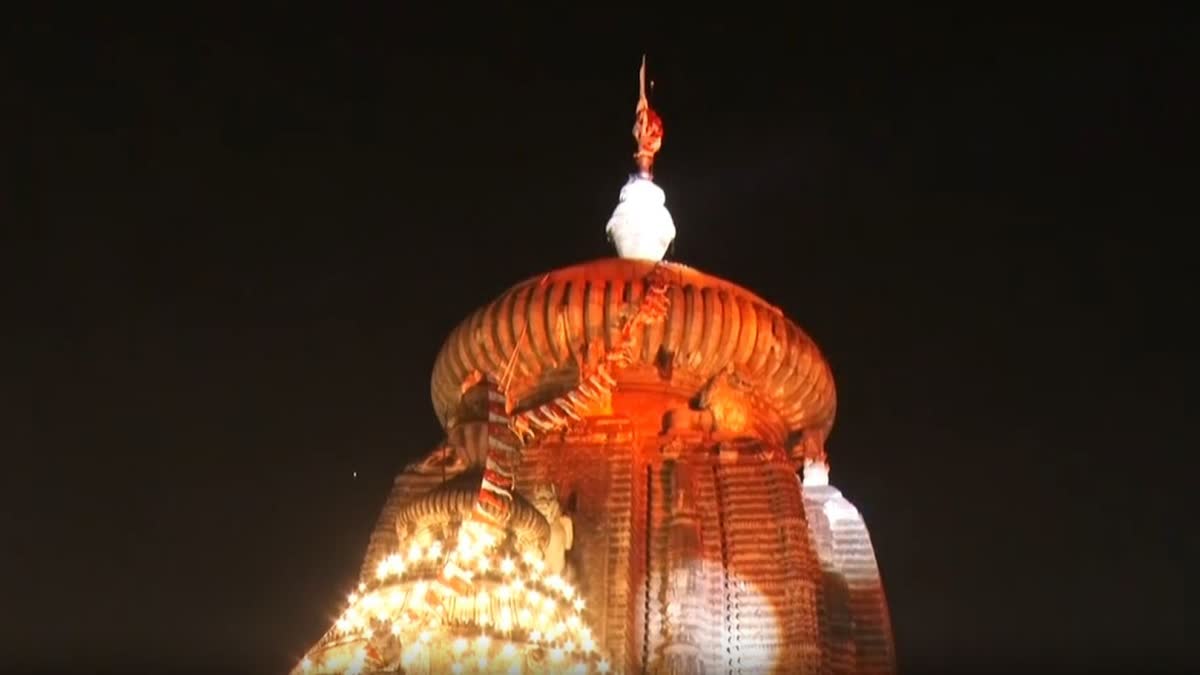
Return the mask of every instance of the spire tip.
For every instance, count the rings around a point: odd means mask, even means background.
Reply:
[[[646,65],[646,59],[644,53],[639,71],[639,98],[635,113],[635,122],[633,134],[639,148],[634,156],[640,177],[651,179],[654,157],[661,147],[663,136],[663,125],[661,119],[650,105],[646,93],[645,79]]]
[[[676,232],[673,221],[665,206],[665,194],[653,181],[652,171],[654,158],[661,147],[663,135],[662,121],[650,105],[646,93],[646,58],[643,53],[639,74],[639,97],[635,113],[633,135],[637,144],[637,150],[634,157],[638,171],[621,190],[618,206],[610,219],[606,229],[622,258],[661,261],[674,238]]]

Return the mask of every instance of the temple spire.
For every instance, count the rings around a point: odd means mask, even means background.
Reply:
[[[663,136],[663,127],[661,119],[649,104],[646,94],[646,62],[644,54],[639,72],[639,98],[635,114],[635,124],[632,132],[639,148],[634,156],[639,176],[646,179],[652,179],[652,170],[654,157],[661,148]]]
[[[665,192],[653,182],[653,161],[661,147],[664,134],[662,120],[650,105],[646,93],[646,62],[643,54],[639,75],[639,97],[635,112],[633,134],[637,147],[634,157],[637,170],[620,192],[618,205],[608,223],[606,229],[621,258],[639,259],[661,261],[676,234],[673,221],[665,206]]]

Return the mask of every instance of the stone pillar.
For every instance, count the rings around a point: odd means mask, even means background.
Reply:
[[[661,656],[661,672],[670,675],[701,675],[704,671],[700,643],[704,612],[702,542],[697,507],[696,467],[683,458],[666,459],[663,471],[669,486],[670,506],[666,526],[669,542],[665,573],[667,577],[665,586],[666,606],[665,629],[666,637]]]

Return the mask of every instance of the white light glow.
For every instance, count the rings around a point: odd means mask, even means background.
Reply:
[[[623,258],[661,261],[677,233],[671,216],[665,206],[665,192],[651,180],[636,175],[620,190],[619,203],[608,223],[606,230],[617,248],[618,255]]]

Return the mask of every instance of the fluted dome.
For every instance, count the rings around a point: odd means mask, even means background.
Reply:
[[[658,263],[667,270],[669,307],[664,321],[642,332],[633,364],[616,378],[635,386],[688,392],[730,367],[760,394],[787,434],[811,429],[827,433],[836,410],[836,393],[830,368],[809,336],[779,310],[740,286],[677,263]],[[604,349],[611,346],[621,325],[645,292],[644,278],[656,264],[645,260],[605,259],[561,269],[517,284],[461,322],[444,343],[433,370],[432,395],[435,411],[443,425],[453,418],[463,378],[474,369],[500,376],[516,351],[512,377],[514,399],[534,404],[574,385],[572,374],[591,348]]]

